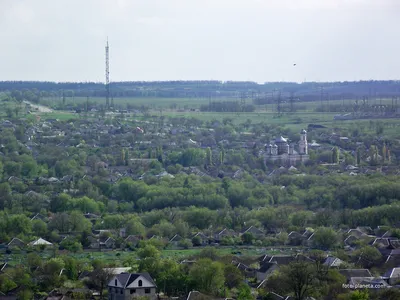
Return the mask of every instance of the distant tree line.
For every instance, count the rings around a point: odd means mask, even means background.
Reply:
[[[262,104],[264,97],[259,97],[258,95],[279,90],[283,96],[287,96],[292,92],[301,100],[316,101],[321,99],[321,89],[335,99],[344,98],[353,98],[362,96],[375,97],[390,97],[396,95],[400,95],[400,83],[397,81],[369,81],[347,82],[305,82],[300,84],[291,82],[269,82],[261,84],[253,82],[238,82],[230,81],[226,82],[218,81],[172,81],[140,82],[114,82],[110,84],[111,93],[115,97],[155,97],[216,98],[227,97],[238,98],[238,94],[251,99],[258,99],[255,104]],[[95,97],[105,97],[105,87],[103,83],[95,82],[64,82],[59,83],[53,82],[25,81],[2,81],[0,84],[0,91],[25,90],[31,90],[36,89],[40,91],[51,92],[73,91],[75,96],[84,97],[88,96]]]

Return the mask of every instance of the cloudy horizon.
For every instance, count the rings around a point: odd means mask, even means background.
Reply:
[[[269,82],[274,81],[327,81],[380,80],[399,79],[400,61],[397,57],[400,52],[400,1],[392,0],[170,0],[57,0],[0,0],[0,25],[3,29],[0,33],[0,80],[31,80],[64,82],[79,81],[104,82],[105,57],[104,48],[108,36],[110,46],[110,81],[204,80]]]

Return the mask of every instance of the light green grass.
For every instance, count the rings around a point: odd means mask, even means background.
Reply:
[[[189,108],[199,108],[201,105],[210,103],[208,98],[177,98],[135,97],[122,97],[120,98],[114,98],[114,102],[115,106],[122,106],[126,109],[126,104],[129,104],[137,106],[143,106],[158,108],[168,108],[175,103],[178,108],[183,108],[186,106]],[[73,98],[66,98],[65,104],[67,105],[76,103],[83,104],[87,102],[87,97],[75,97]],[[105,98],[101,97],[89,97],[89,103],[105,104]],[[48,98],[44,98],[42,102],[52,105],[63,101],[60,99]],[[234,100],[233,98],[229,98],[223,100]]]
[[[225,98],[215,98],[201,97],[197,98],[193,97],[189,98],[174,98],[152,97],[116,97],[114,99],[114,103],[117,107],[121,105],[124,107],[128,104],[139,106],[143,105],[154,108],[170,108],[171,105],[176,104],[177,107],[182,109],[186,106],[188,108],[198,108],[202,105],[207,105],[210,100],[214,102],[233,101],[240,101],[240,99],[235,97]],[[349,105],[354,103],[355,99],[332,99],[328,101],[324,100],[321,105],[321,101],[315,101],[295,102],[294,106],[295,110],[302,111],[313,111],[318,107],[323,106],[325,107],[329,105],[342,105],[342,103]],[[77,103],[81,104],[86,103],[87,99],[86,97],[66,97],[65,105]],[[44,98],[42,102],[48,105],[59,104],[62,102],[62,98]],[[257,106],[257,110],[259,109],[271,112],[276,110],[276,104],[269,104]],[[371,100],[367,103],[372,104],[376,104],[391,105],[391,99],[383,99]],[[105,104],[105,97],[89,97],[89,103]],[[283,108],[289,107],[289,103],[282,103]],[[246,103],[249,104],[253,103],[251,99],[246,99]]]

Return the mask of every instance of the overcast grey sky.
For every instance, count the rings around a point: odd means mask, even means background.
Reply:
[[[378,79],[400,79],[400,0],[0,0],[0,80],[96,81],[104,81],[104,47],[107,35],[110,43],[110,81],[151,80],[248,80],[260,82],[271,81],[320,81]]]

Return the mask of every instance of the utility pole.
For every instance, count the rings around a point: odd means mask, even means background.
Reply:
[[[281,105],[281,92],[279,89],[277,97],[277,112],[279,118],[281,115],[282,108]]]
[[[342,95],[342,107],[343,113],[345,110],[344,97],[344,95]]]
[[[320,89],[321,92],[320,96],[321,108],[322,113],[323,111],[323,86],[321,86]]]
[[[327,112],[330,112],[330,95],[328,91],[326,94],[327,108]]]
[[[241,100],[240,102],[241,110],[243,113],[245,108],[246,102],[246,97],[245,92],[242,92],[241,95]]]
[[[294,113],[294,92],[291,92],[290,95],[290,112],[293,113]]]
[[[106,80],[105,85],[106,83],[106,109],[108,110],[110,107],[110,99],[109,74],[109,48],[108,37],[105,49],[105,60],[106,67],[105,65],[106,71],[105,69]]]

